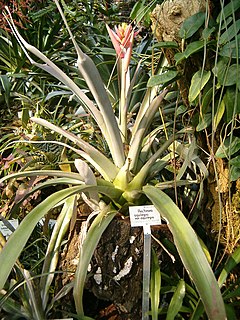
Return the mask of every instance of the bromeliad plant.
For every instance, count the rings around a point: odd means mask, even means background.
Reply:
[[[218,284],[197,237],[189,222],[171,198],[160,189],[192,183],[192,181],[182,179],[185,169],[193,163],[201,169],[203,165],[195,153],[194,144],[180,148],[175,140],[181,132],[175,133],[154,151],[152,147],[159,132],[163,129],[163,125],[150,130],[153,119],[169,89],[164,87],[159,93],[157,87],[149,87],[146,91],[135,118],[130,121],[133,125],[129,126],[128,112],[129,101],[137,75],[130,81],[129,69],[134,37],[134,31],[130,25],[123,24],[114,31],[107,27],[111,39],[116,50],[119,69],[120,97],[119,105],[115,113],[110,101],[108,92],[94,63],[79,47],[69,28],[59,3],[55,1],[76,50],[78,58],[77,63],[80,74],[84,79],[95,101],[91,101],[76,83],[35,47],[26,42],[15,27],[11,17],[9,21],[12,31],[31,63],[49,73],[64,84],[74,95],[91,115],[98,126],[108,146],[111,157],[107,156],[79,137],[57,126],[42,118],[34,117],[30,119],[34,124],[42,126],[60,135],[73,144],[63,144],[78,154],[84,160],[76,159],[75,164],[78,173],[53,170],[21,172],[7,176],[1,179],[1,183],[8,179],[42,175],[55,178],[50,179],[34,188],[33,193],[36,189],[59,184],[69,186],[52,194],[33,209],[23,220],[20,225],[11,236],[0,252],[0,289],[3,289],[12,269],[38,221],[50,210],[54,207],[70,202],[67,211],[67,217],[64,221],[64,231],[69,223],[78,199],[82,197],[93,210],[88,222],[92,221],[81,244],[77,269],[73,286],[73,292],[76,309],[79,319],[85,319],[82,297],[89,263],[100,238],[106,228],[119,211],[123,214],[127,214],[129,205],[139,205],[151,202],[157,209],[162,218],[167,222],[173,235],[174,241],[184,265],[196,287],[209,319],[226,319],[224,304]],[[55,253],[59,247],[59,238],[49,248],[40,287],[43,308],[46,316],[47,311],[48,289],[52,281],[52,275],[56,268],[56,258]],[[178,151],[182,153],[184,163],[175,180],[162,183],[153,179],[156,174],[166,167],[171,159],[177,156]],[[34,61],[28,52],[36,56],[44,64]],[[191,132],[182,131],[192,139]],[[66,213],[65,204],[62,210]],[[54,255],[54,263],[50,260]],[[91,164],[93,171],[87,163]]]

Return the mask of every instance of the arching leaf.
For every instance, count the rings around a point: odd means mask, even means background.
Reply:
[[[207,83],[209,80],[211,76],[211,71],[202,70],[198,70],[193,76],[191,82],[189,93],[189,102],[191,103],[197,98],[201,91]]]
[[[203,12],[198,12],[190,17],[184,21],[179,31],[179,35],[182,39],[186,39],[190,38],[193,34],[199,30],[199,29],[203,24],[205,20],[205,13]]]
[[[170,197],[160,190],[152,186],[144,186],[143,191],[162,216],[168,223],[169,228],[173,234],[174,242],[184,265],[194,283],[203,302],[207,314],[210,320],[215,320],[217,319],[226,320],[226,313],[221,293],[218,284],[204,252],[203,251],[201,245],[195,232],[186,218]]]

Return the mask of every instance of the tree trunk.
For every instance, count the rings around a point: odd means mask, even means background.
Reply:
[[[143,244],[143,232],[141,227],[131,228],[129,218],[116,217],[110,224],[104,233],[96,249],[89,268],[88,278],[85,288],[85,309],[86,315],[99,319],[141,319],[142,298]],[[64,273],[65,277],[61,278],[61,285],[65,285],[73,280],[73,275],[76,269],[76,265],[78,261],[79,232],[75,230],[64,251],[65,253],[62,258],[61,269],[72,271],[72,274]],[[171,270],[174,275],[174,270],[172,262],[170,258],[157,243],[153,240],[152,245],[162,265],[161,269],[163,272]],[[154,227],[152,232],[155,237],[160,240],[166,238],[172,240],[171,234],[166,225]],[[114,314],[115,318],[111,318]]]

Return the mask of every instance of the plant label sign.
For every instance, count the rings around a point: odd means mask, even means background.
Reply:
[[[142,206],[131,206],[130,205],[129,210],[131,225],[132,227],[136,227],[150,225],[148,226],[155,225],[160,225],[161,223],[160,215],[156,208],[152,205],[144,205]]]
[[[18,227],[19,223],[17,219],[10,219],[12,220],[7,220],[7,223],[2,221],[0,221],[0,230],[3,236],[4,236],[7,240],[12,233],[14,229],[15,230]],[[6,224],[8,223],[9,225]]]
[[[131,224],[132,227],[138,227],[142,226],[143,228],[144,237],[143,258],[143,280],[142,301],[142,320],[149,320],[149,309],[150,279],[151,257],[151,225],[157,225],[161,224],[160,215],[156,208],[152,205],[147,205],[143,206],[133,206],[129,207],[129,212]]]

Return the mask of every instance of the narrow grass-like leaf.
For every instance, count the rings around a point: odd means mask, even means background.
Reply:
[[[75,183],[83,183],[83,178],[79,175],[81,174],[70,172],[65,172],[57,170],[34,170],[32,171],[19,172],[7,175],[4,177],[0,179],[0,183],[2,183],[7,180],[20,178],[23,177],[43,176],[50,177],[57,177],[69,179],[70,180],[66,180],[66,182],[72,180],[73,185],[75,180]],[[54,185],[55,182],[56,181],[52,181]],[[62,183],[64,183],[64,180],[62,180]]]
[[[140,153],[143,140],[145,138],[147,130],[149,127],[156,112],[168,91],[166,88],[162,93],[153,100],[149,106],[141,120],[138,123],[138,127],[134,128],[135,132],[134,136],[132,138],[128,155],[126,162],[130,160],[130,170],[134,172],[137,166],[139,158],[139,153]]]
[[[152,167],[160,157],[174,141],[175,140],[177,135],[173,135],[175,136],[172,136],[160,147],[154,155],[150,157],[148,161],[144,164],[140,170],[129,184],[128,189],[131,190],[135,190],[140,188],[143,186],[146,179]],[[162,166],[159,167],[162,168]]]
[[[60,202],[66,198],[74,194],[84,191],[91,187],[81,186],[69,188],[68,189],[59,191],[51,195],[32,210],[23,220],[14,233],[12,233],[7,242],[0,253],[0,290],[2,289],[16,261],[24,247],[37,223],[48,211]]]
[[[0,293],[0,308],[9,314],[13,314],[19,318],[24,317],[22,318],[27,319],[27,315],[28,316],[25,310],[23,310],[22,305],[13,298],[12,298],[8,296],[3,303],[2,301],[8,293],[4,290],[1,290]]]
[[[42,272],[44,274],[41,278],[40,282],[41,298],[44,310],[46,308],[49,292],[49,288],[52,282],[58,261],[59,251],[63,238],[69,226],[72,217],[76,208],[76,194],[67,198],[54,226],[48,246]]]
[[[196,234],[186,218],[170,197],[163,192],[151,186],[143,186],[143,191],[152,202],[163,218],[167,221],[174,238],[174,242],[184,265],[194,283],[203,302],[207,314],[210,320],[215,320],[217,319],[226,320],[226,314],[222,297],[219,287],[212,270],[203,251]]]
[[[174,320],[180,310],[180,309],[182,306],[183,299],[185,295],[185,284],[184,280],[181,279],[178,284],[171,300],[169,306],[167,314],[166,320]]]
[[[79,70],[81,74],[84,78],[91,92],[94,97],[103,117],[107,132],[105,135],[106,140],[108,144],[115,163],[118,167],[122,166],[124,162],[124,151],[121,137],[117,122],[105,87],[98,70],[90,57],[83,53],[75,40],[60,6],[58,0],[54,0],[61,15],[77,53],[78,57],[77,63]]]
[[[102,210],[97,216],[92,223],[88,231],[85,239],[80,250],[80,254],[79,261],[75,275],[75,277],[73,293],[76,309],[80,320],[86,319],[84,317],[83,301],[82,301],[85,282],[87,274],[88,267],[95,249],[96,249],[98,243],[104,231],[117,213],[117,211],[110,206],[105,206]]]
[[[105,179],[110,180],[110,181],[114,179],[118,171],[117,167],[104,155],[99,151],[88,143],[82,139],[71,133],[43,119],[34,117],[31,117],[31,120],[36,123],[41,125],[62,135],[68,139],[73,142],[83,150],[84,150],[84,154],[81,155],[88,161],[102,174]]]
[[[40,298],[39,292],[34,285],[33,280],[29,271],[25,269],[24,268],[22,273],[25,280],[26,285],[26,289],[24,291],[24,295],[26,295],[27,304],[29,309],[30,315],[33,319],[40,320],[41,320],[45,317],[44,312]]]
[[[151,310],[152,320],[157,320],[158,318],[158,311],[160,298],[161,280],[161,274],[159,262],[156,254],[154,250],[152,250],[152,254],[151,271],[150,291],[151,306]]]
[[[4,91],[2,92],[4,92],[5,100],[8,106],[9,106],[10,96],[11,87],[11,83],[9,79],[9,76],[7,75],[0,75],[0,81],[2,85]]]
[[[136,21],[137,24],[141,24],[139,23],[142,22],[142,24],[149,24],[150,22],[150,14],[155,6],[155,4],[157,1],[158,0],[153,0],[149,2],[149,3],[144,0],[140,1],[137,1],[133,7],[133,8],[130,14],[132,21]]]
[[[199,299],[193,312],[191,316],[190,320],[199,320],[204,312],[204,307],[202,301]]]
[[[221,288],[223,284],[224,284],[229,274],[233,268],[237,266],[240,262],[240,247],[238,247],[234,252],[228,259],[224,266],[224,267],[218,279],[218,283]]]
[[[72,79],[71,79],[48,58],[36,48],[28,43],[24,39],[20,34],[14,24],[10,11],[7,8],[10,19],[5,15],[5,16],[14,35],[21,47],[31,63],[32,64],[42,69],[52,75],[66,85],[79,99],[87,109],[92,115],[98,124],[102,124],[101,129],[103,129],[104,124],[102,116],[99,110],[95,107],[93,103],[80,88],[76,85]],[[44,64],[37,63],[30,57],[27,51],[32,53],[44,62]]]

